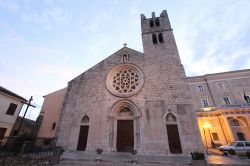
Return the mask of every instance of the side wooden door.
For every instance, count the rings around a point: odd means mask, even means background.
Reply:
[[[167,124],[166,126],[167,130],[168,138],[170,153],[177,154],[182,153],[182,151],[180,139],[178,130],[178,126],[175,124],[171,125],[173,124]]]
[[[85,151],[86,150],[88,135],[89,126],[80,126],[80,131],[79,135],[78,142],[77,150],[81,151]]]

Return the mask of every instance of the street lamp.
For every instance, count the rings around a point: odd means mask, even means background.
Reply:
[[[209,129],[211,128],[211,124],[209,122],[205,122],[203,125],[204,139],[205,137],[206,149],[208,153],[208,147],[206,138],[205,129],[207,128],[209,131],[209,133],[211,140],[212,143],[212,139],[210,134],[210,130]]]

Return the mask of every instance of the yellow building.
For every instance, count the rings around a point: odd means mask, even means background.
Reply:
[[[195,108],[197,110],[196,115],[199,127],[200,133],[205,147],[209,147],[227,144],[227,143],[238,140],[250,140],[250,69],[245,69],[247,70],[242,70],[219,73],[204,75],[205,76],[190,77],[188,78],[190,91],[193,96]]]
[[[44,101],[43,105],[41,109],[40,116],[42,116],[42,120],[39,131],[38,132],[37,137],[42,137],[51,138],[55,137],[56,131],[57,130],[60,117],[61,111],[63,105],[64,99],[67,89],[68,88],[64,88],[62,89],[61,89],[52,93],[48,94],[44,96]]]
[[[250,140],[250,104],[243,104],[241,105],[236,105],[235,104],[236,108],[233,108],[234,106],[222,108],[212,108],[212,110],[208,111],[206,111],[202,110],[197,112],[196,115],[198,120],[198,124],[200,132],[204,145],[208,147],[212,147],[212,143],[214,146],[219,145],[223,145],[233,141],[240,140]]]

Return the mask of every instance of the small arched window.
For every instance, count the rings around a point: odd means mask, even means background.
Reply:
[[[153,44],[157,44],[157,38],[156,34],[152,34],[152,38]]]
[[[162,43],[164,42],[162,33],[159,33],[158,36],[159,42]]]
[[[239,121],[236,119],[232,119],[231,121],[231,125],[234,126],[240,126]]]
[[[82,118],[81,123],[89,123],[89,117],[86,115]]]
[[[153,20],[150,20],[150,27],[154,27],[154,23]]]
[[[159,18],[156,18],[155,20],[155,24],[156,26],[160,26],[160,23]]]

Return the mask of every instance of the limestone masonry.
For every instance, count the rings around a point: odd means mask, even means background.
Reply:
[[[202,151],[203,147],[195,118],[192,98],[189,93],[187,79],[181,62],[168,16],[165,9],[158,18],[152,12],[152,18],[147,18],[141,14],[142,45],[143,43],[144,53],[136,51],[125,46],[107,58],[69,82],[61,114],[59,126],[57,133],[58,139],[58,146],[62,146],[66,150],[79,150],[94,151],[98,148],[108,151],[113,151],[126,152],[135,149],[140,154],[172,155],[175,154],[188,155],[194,151]]]

